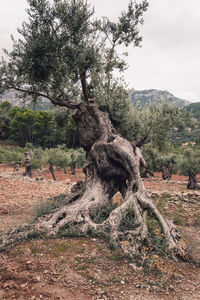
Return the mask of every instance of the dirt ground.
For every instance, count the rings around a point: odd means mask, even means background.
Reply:
[[[115,300],[122,299],[127,300],[152,299],[183,299],[187,300],[200,299],[200,270],[198,262],[200,258],[200,231],[199,220],[200,212],[199,208],[200,198],[195,202],[176,203],[161,199],[155,199],[163,214],[175,220],[184,240],[190,249],[191,257],[190,262],[175,261],[168,258],[162,259],[156,255],[151,258],[148,268],[142,268],[137,266],[135,261],[125,256],[118,250],[111,250],[106,243],[99,238],[74,238],[70,237],[57,239],[29,240],[9,249],[5,252],[0,253],[0,300],[6,299],[31,300],[47,299],[78,300]],[[37,173],[32,180],[21,177],[21,169],[18,175],[13,176],[11,168],[5,171],[0,168],[0,233],[2,234],[8,230],[31,220],[33,208],[47,198],[69,192],[73,183],[84,178],[83,174],[78,170],[76,175],[65,174],[61,171],[56,171],[57,182],[52,181],[48,171],[44,173],[45,180],[36,182]],[[149,191],[186,193],[186,177],[173,177],[171,181],[162,181],[159,173],[143,182]],[[197,180],[200,181],[200,175]]]

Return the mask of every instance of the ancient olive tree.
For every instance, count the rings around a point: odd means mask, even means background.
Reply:
[[[106,232],[114,244],[122,247],[124,251],[133,256],[139,251],[142,241],[148,239],[147,216],[149,212],[153,213],[161,225],[168,249],[177,249],[179,237],[175,228],[172,223],[163,217],[147,194],[140,176],[140,164],[146,164],[136,143],[132,143],[118,134],[109,117],[109,103],[120,90],[119,83],[114,78],[113,72],[117,69],[123,72],[126,66],[124,59],[120,58],[117,52],[118,46],[139,46],[142,39],[139,34],[139,28],[143,21],[143,14],[148,6],[147,0],[142,1],[138,4],[129,3],[127,11],[122,13],[117,22],[112,22],[105,18],[97,21],[94,17],[94,12],[84,0],[56,0],[52,1],[44,0],[28,0],[29,5],[28,14],[29,18],[18,31],[23,37],[17,41],[13,39],[13,50],[7,53],[9,61],[3,61],[1,67],[1,87],[22,92],[24,96],[36,98],[44,97],[50,100],[53,104],[74,109],[73,117],[77,125],[81,147],[85,150],[87,159],[84,169],[86,177],[85,184],[79,184],[72,189],[72,193],[66,200],[62,207],[39,219],[36,224],[23,227],[17,230],[18,235],[23,237],[32,231],[34,226],[39,230],[43,230],[51,235],[56,235],[62,230],[72,227],[83,234],[91,232],[98,234]],[[95,219],[95,213],[105,206],[111,207],[112,197],[118,192],[122,193],[123,203],[116,207],[101,221]],[[134,221],[131,228],[122,228],[121,223],[130,210]],[[11,241],[17,231],[12,231],[11,233],[3,237],[0,245],[5,245]],[[100,110],[96,98],[104,109]]]

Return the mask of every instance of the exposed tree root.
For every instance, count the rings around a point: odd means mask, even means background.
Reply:
[[[16,234],[20,237],[30,234],[36,229],[40,232],[44,232],[48,235],[56,236],[62,230],[64,231],[73,228],[82,234],[87,235],[89,230],[98,235],[105,232],[115,246],[120,246],[125,252],[132,256],[137,255],[140,251],[142,243],[148,239],[148,235],[147,216],[149,212],[153,214],[161,226],[166,240],[166,245],[169,250],[185,253],[178,245],[179,235],[173,223],[165,219],[148,196],[140,176],[140,165],[145,163],[139,148],[133,146],[125,139],[118,135],[112,126],[107,114],[100,111],[95,103],[80,104],[80,108],[76,113],[75,118],[77,122],[79,130],[81,144],[87,153],[87,163],[84,169],[86,176],[85,187],[76,185],[62,207],[45,216],[41,217],[36,221],[35,226],[22,227]],[[116,207],[99,222],[95,222],[93,216],[105,206],[111,207],[112,202],[112,198],[119,190],[123,197],[123,202]],[[14,232],[1,239],[2,247],[12,242]],[[132,216],[132,222],[131,226],[122,226],[124,220],[128,214]]]

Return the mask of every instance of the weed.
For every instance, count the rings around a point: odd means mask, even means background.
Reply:
[[[30,246],[31,255],[32,254],[36,256],[44,251],[43,250],[41,247],[39,248],[36,246]]]
[[[51,253],[53,257],[58,257],[62,254],[68,250],[69,247],[70,246],[65,243],[61,243],[63,244],[57,244],[53,245],[53,247]]]
[[[39,238],[43,239],[47,238],[46,234],[43,232],[39,231],[36,229],[33,230],[27,234],[27,240],[30,240]]]
[[[86,235],[82,232],[80,230],[75,222],[72,222],[65,225],[65,226],[59,229],[59,234],[58,232],[59,237],[82,237]]]
[[[195,227],[196,227],[200,226],[200,212],[199,210],[196,214],[195,212],[194,219],[193,223]]]
[[[97,210],[93,211],[90,211],[90,216],[92,220],[96,223],[101,223],[106,220],[109,216],[112,210],[116,208],[117,206],[117,204],[109,203],[101,207]]]
[[[189,260],[190,262],[190,263],[197,267],[200,267],[200,261],[192,257],[191,256]]]
[[[123,278],[122,277],[115,274],[114,274],[111,280],[112,280],[113,283],[120,283]]]
[[[156,200],[156,202],[157,208],[158,208],[160,212],[162,212],[165,206],[167,201],[170,197],[170,193],[169,195],[168,192],[164,192],[160,198],[159,196]]]
[[[184,215],[183,216],[179,210],[178,213],[177,211],[173,219],[173,223],[176,225],[181,225],[183,226],[187,224],[186,219],[186,217]]]
[[[98,231],[98,233],[93,230],[92,228],[88,228],[87,234],[92,237],[98,237],[104,240],[107,244],[110,250],[114,250],[116,247],[115,248],[115,244],[112,240],[110,236],[110,228],[108,227],[102,230]]]
[[[132,230],[136,229],[139,225],[140,224],[136,224],[135,221],[134,213],[133,208],[130,207],[124,214],[124,215],[119,225],[118,230],[122,232],[126,231],[127,230]]]
[[[168,255],[167,250],[166,252],[167,246],[167,242],[165,236],[162,231],[161,225],[160,224],[151,212],[150,212],[147,218],[148,236],[147,240],[145,241],[144,241],[142,249],[144,256],[150,257],[153,254],[155,254],[159,256],[164,257]]]
[[[88,265],[83,263],[84,264],[82,264],[78,266],[77,265],[77,270],[82,271],[84,271],[88,269]]]
[[[2,247],[0,247],[0,253],[3,252],[7,251],[6,250],[6,248]]]
[[[42,216],[51,212],[55,209],[61,206],[62,206],[63,202],[65,199],[66,195],[65,194],[61,194],[55,197],[49,198],[45,200],[42,201],[33,208],[32,213],[32,222],[34,223],[36,219]]]

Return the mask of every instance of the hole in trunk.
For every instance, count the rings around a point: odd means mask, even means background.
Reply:
[[[58,222],[60,221],[66,217],[66,213],[65,212],[61,214],[56,221],[56,224],[60,223]]]

